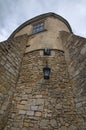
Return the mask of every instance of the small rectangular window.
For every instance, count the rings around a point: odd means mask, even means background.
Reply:
[[[44,30],[44,23],[42,22],[40,23],[36,23],[38,24],[33,25],[33,31],[32,32],[33,34]]]
[[[47,48],[45,48],[44,51],[44,55],[48,55],[47,56],[51,55],[51,50]]]

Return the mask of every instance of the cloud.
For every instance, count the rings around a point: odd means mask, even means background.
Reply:
[[[72,1],[67,0],[63,0],[63,1],[62,5],[60,2],[59,5],[60,3],[59,8],[59,13],[68,20],[72,28],[74,33],[78,35],[80,35],[86,37],[85,25],[86,21],[86,12],[85,14],[86,10],[86,1],[84,0],[70,0]]]
[[[0,0],[0,41],[2,41],[8,38],[13,31],[20,25],[31,18],[32,18],[38,15],[49,12],[53,12],[58,14],[65,18],[70,24],[72,28],[74,33],[78,35],[84,36],[85,38],[86,34],[85,26],[86,22],[86,0],[56,0],[58,1],[54,0]]]

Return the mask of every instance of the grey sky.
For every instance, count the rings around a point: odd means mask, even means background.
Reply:
[[[63,17],[68,21],[71,26],[73,31],[76,35],[80,35],[81,36],[86,37],[86,26],[85,28],[86,20],[86,0],[0,0],[0,41],[2,41],[8,38],[13,31],[20,25],[31,18],[32,18],[36,16],[44,13],[51,12],[57,13],[57,14],[62,16]]]

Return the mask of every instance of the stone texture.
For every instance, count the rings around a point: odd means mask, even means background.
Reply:
[[[65,126],[61,126],[63,127],[59,128],[59,130],[67,130],[69,129]]]
[[[83,120],[84,115],[86,115],[85,106],[86,108],[86,87],[85,88],[86,84],[86,39],[66,32],[61,32],[60,34],[63,46],[64,46],[65,54],[65,58],[67,63],[70,76],[70,78],[72,85],[73,92],[74,98],[74,104],[76,111],[80,118],[81,119]],[[82,128],[82,127],[86,129],[85,122],[86,117],[85,119],[84,117],[84,123],[80,122],[79,123],[80,128],[79,129],[81,130]],[[85,104],[85,105],[83,105],[83,101]],[[65,43],[64,41],[65,39]]]
[[[38,110],[38,106],[31,106],[31,110],[36,111],[34,110]]]
[[[73,106],[74,104],[73,100],[73,96],[71,88],[71,84],[69,81],[69,77],[67,67],[64,56],[64,52],[56,50],[53,52],[55,52],[55,56],[54,54],[56,60],[53,59],[53,57],[46,57],[46,58],[40,55],[40,51],[35,51],[24,55],[23,59],[22,64],[20,75],[17,86],[16,85],[16,90],[14,94],[13,101],[14,99],[13,105],[14,105],[10,112],[10,115],[8,121],[9,125],[10,123],[10,119],[14,118],[15,120],[10,124],[14,125],[16,121],[16,119],[21,122],[22,122],[23,119],[23,124],[21,124],[22,130],[25,126],[26,127],[30,129],[32,128],[35,129],[35,125],[39,127],[39,130],[42,129],[58,129],[62,126],[66,124],[65,128],[66,127],[68,127],[72,120],[76,120],[76,115],[73,117],[71,117],[72,114],[75,115]],[[49,65],[52,71],[50,75],[50,80],[44,80],[43,73],[43,66],[45,66],[46,60],[49,62]],[[33,68],[33,71],[30,70]],[[15,119],[14,117],[12,116],[14,114]],[[19,113],[16,112],[18,111]],[[40,81],[39,79],[40,77]]]
[[[39,124],[41,128],[45,128],[48,127],[48,120],[42,119],[44,120],[41,120],[40,124]]]
[[[23,110],[19,110],[19,114],[25,115],[26,113],[27,112]]]
[[[6,123],[7,117],[11,107],[11,102],[13,94],[15,90],[15,86],[18,79],[18,75],[21,64],[21,62],[25,48],[27,41],[27,35],[23,35],[21,38],[21,36],[17,38],[10,39],[1,43],[0,44],[0,110],[3,111],[3,116],[0,116],[0,130],[2,130]],[[22,49],[21,47],[22,45]],[[2,123],[3,121],[3,125]]]
[[[32,116],[34,115],[34,111],[27,111],[26,115],[27,113],[27,115]]]
[[[68,129],[69,130],[78,130],[76,127],[76,126],[71,125]]]
[[[50,122],[51,126],[55,128],[56,127],[58,126],[56,120],[54,119],[53,118]]]
[[[41,112],[35,112],[35,116],[39,117],[43,115],[42,114]]]
[[[82,130],[86,129],[86,123],[85,125],[86,115],[86,72],[85,74],[86,68],[86,39],[82,38],[66,32],[62,32],[58,33],[58,37],[54,31],[54,34],[50,33],[49,37],[47,37],[44,41],[40,42],[44,36],[47,31],[42,35],[34,35],[30,36],[24,35],[16,37],[17,38],[10,39],[0,44],[0,130],[39,130]],[[50,46],[51,50],[51,56],[43,56],[43,48],[38,50],[30,51],[32,47],[32,49],[36,48],[36,45],[32,46],[34,42],[38,44],[42,43],[44,47],[47,45],[47,41]],[[46,60],[48,62],[48,66],[51,68],[50,79],[48,80],[44,80],[43,69],[46,65]],[[28,43],[32,44],[29,49]],[[55,44],[51,45],[53,44],[55,40]],[[55,33],[55,38],[54,36]]]

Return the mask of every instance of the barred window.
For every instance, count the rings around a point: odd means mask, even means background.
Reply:
[[[33,31],[32,32],[33,34],[41,31],[44,30],[44,23],[42,22],[43,23],[38,23],[34,25],[33,26]]]

